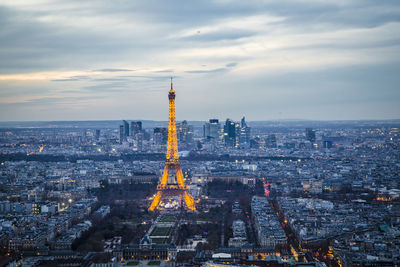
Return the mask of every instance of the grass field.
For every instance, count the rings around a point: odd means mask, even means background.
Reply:
[[[160,222],[175,222],[177,218],[176,215],[170,214],[165,214],[161,217]]]
[[[155,227],[151,233],[150,236],[168,236],[171,230],[171,227]]]
[[[166,243],[167,239],[168,238],[152,238],[152,243],[158,244],[162,244]]]

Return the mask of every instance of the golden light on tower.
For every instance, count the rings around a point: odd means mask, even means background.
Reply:
[[[168,195],[182,195],[183,199],[187,206],[191,210],[195,210],[195,206],[193,198],[188,191],[188,186],[184,184],[184,179],[179,159],[178,147],[177,138],[176,128],[175,107],[175,91],[173,90],[172,77],[171,79],[171,88],[168,95],[169,101],[169,114],[168,137],[167,149],[165,165],[163,173],[161,179],[160,183],[157,187],[157,192],[153,199],[153,200],[149,209],[151,211],[155,210],[159,206],[161,199]],[[171,171],[175,171],[176,177],[177,185],[173,184],[168,184],[168,179],[171,173]]]

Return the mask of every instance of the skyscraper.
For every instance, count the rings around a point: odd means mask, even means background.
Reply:
[[[181,122],[183,123],[177,123],[177,127],[176,125],[178,139],[180,143],[183,147],[186,146],[190,146],[193,142],[193,126],[188,124],[186,120],[185,120]]]
[[[234,123],[231,119],[227,119],[224,126],[224,140],[225,146],[230,147],[235,147],[236,141],[236,136],[235,121]]]
[[[323,148],[327,148],[329,149],[333,147],[333,142],[330,140],[324,140],[322,146]]]
[[[240,143],[240,134],[241,130],[240,123],[236,122],[234,123],[235,129],[234,142],[233,147],[238,148]]]
[[[239,143],[240,147],[249,147],[250,143],[250,130],[251,128],[247,126],[244,115],[243,118],[241,120],[240,128]]]
[[[241,120],[241,128],[243,128],[247,127],[247,125],[245,121],[245,116],[243,116]]]
[[[154,134],[153,138],[155,143],[155,144],[160,145],[165,145],[167,143],[168,137],[168,129],[166,128],[160,127],[156,127],[153,132]]]
[[[123,120],[123,124],[121,125],[120,126],[120,143],[122,143],[122,142],[127,140],[127,136],[129,136],[129,125],[127,121],[125,120]]]
[[[143,149],[143,144],[144,134],[142,132],[138,132],[140,133],[136,134],[137,149],[138,151],[142,151]]]
[[[129,123],[125,120],[123,120],[123,127],[125,139],[129,136]]]
[[[306,128],[306,139],[312,143],[314,143],[316,139],[316,135],[314,130],[311,128]]]
[[[100,129],[96,129],[95,132],[95,139],[98,140],[100,139]]]
[[[203,127],[203,134],[204,138],[209,139],[211,139],[216,142],[219,140],[220,132],[220,124],[218,119],[210,119],[209,122],[206,122]]]
[[[137,134],[142,131],[142,122],[140,121],[132,121],[131,124],[130,132],[130,136],[134,137]]]
[[[124,132],[124,126],[122,125],[120,125],[119,135],[120,133],[119,141],[121,145],[125,139]]]

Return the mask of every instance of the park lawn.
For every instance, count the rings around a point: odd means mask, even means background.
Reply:
[[[167,238],[152,238],[152,243],[159,244],[164,244],[167,240]]]
[[[177,218],[176,215],[170,214],[165,214],[161,217],[160,222],[171,222],[171,223],[175,222]]]
[[[171,227],[155,227],[150,235],[151,236],[168,236],[171,230]]]

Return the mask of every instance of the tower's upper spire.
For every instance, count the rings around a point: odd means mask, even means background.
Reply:
[[[173,77],[171,77],[171,87],[170,91],[174,92],[172,91],[174,91],[173,88]]]
[[[173,84],[172,79],[173,79],[171,76],[171,88],[168,95],[169,95],[169,99],[175,99],[175,91],[173,89]]]

